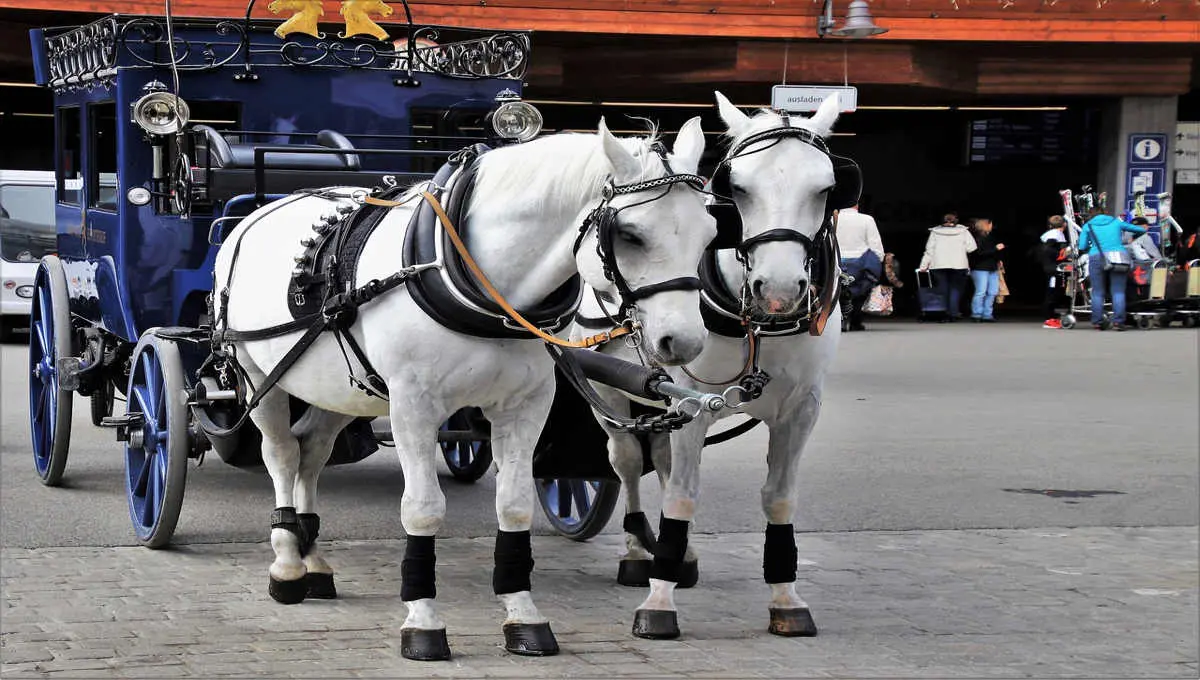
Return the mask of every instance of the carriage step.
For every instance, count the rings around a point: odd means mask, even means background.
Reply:
[[[140,448],[142,444],[140,440],[144,423],[143,413],[132,412],[117,416],[108,416],[101,419],[99,426],[106,428],[116,428],[116,441],[129,442],[133,448]]]

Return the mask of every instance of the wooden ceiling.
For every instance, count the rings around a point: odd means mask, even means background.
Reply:
[[[530,97],[584,100],[709,101],[714,86],[765,102],[773,83],[840,84],[845,80],[870,92],[885,93],[890,101],[934,102],[1016,96],[1038,97],[1178,95],[1196,88],[1200,33],[1200,0],[875,0],[870,4],[875,21],[891,31],[870,40],[816,39],[815,24],[822,0],[430,0],[411,4],[418,23],[534,29],[533,64],[527,79]],[[25,33],[29,27],[88,21],[88,13],[162,14],[163,0],[0,0],[0,79],[29,80],[29,55]],[[173,11],[180,16],[238,16],[245,12],[244,0],[173,0]],[[338,21],[337,0],[326,0],[326,20]],[[258,1],[254,15],[271,18],[267,0]],[[835,0],[835,16],[844,15],[848,0]]]
[[[1196,0],[874,0],[870,8],[877,22],[890,31],[872,40],[899,41],[1039,42],[1044,41],[1089,42],[1200,43],[1200,3]],[[712,36],[716,37],[816,39],[815,24],[822,0],[424,0],[411,3],[416,20],[424,23],[579,33]],[[163,0],[0,0],[0,8],[88,12],[163,13]],[[180,16],[239,16],[245,13],[245,0],[174,0],[173,11]],[[843,17],[849,0],[834,0],[835,18]],[[257,3],[255,16],[271,17],[266,0]],[[393,22],[403,14],[399,11],[389,19]],[[327,17],[337,18],[336,13],[327,10]]]

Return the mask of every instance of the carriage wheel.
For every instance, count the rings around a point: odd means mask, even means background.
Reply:
[[[612,515],[620,493],[620,483],[608,480],[557,479],[537,479],[536,484],[540,503],[546,516],[557,532],[570,539],[577,541],[587,541],[604,529]]]
[[[147,547],[156,548],[166,545],[174,532],[181,509],[186,478],[189,447],[188,424],[189,411],[186,405],[184,372],[178,348],[175,342],[155,337],[151,330],[144,334],[134,350],[127,392],[126,413],[141,414],[141,428],[131,428],[125,448],[126,488],[131,520],[139,541]]]
[[[490,440],[475,440],[473,441],[458,441],[440,442],[445,461],[455,480],[466,483],[473,483],[486,474],[493,461]],[[472,423],[483,420],[482,411],[474,407],[466,407],[454,413],[439,429],[443,431],[461,431],[470,430]]]
[[[43,484],[54,487],[60,483],[69,453],[73,400],[73,392],[61,388],[58,373],[58,359],[73,356],[66,279],[60,261],[56,256],[47,256],[42,260],[36,275],[30,318],[29,360],[30,428],[36,470]]]

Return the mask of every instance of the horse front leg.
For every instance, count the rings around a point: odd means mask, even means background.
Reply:
[[[816,387],[804,396],[800,406],[770,425],[767,478],[761,490],[762,509],[767,520],[763,562],[764,577],[771,590],[769,633],[782,636],[816,636],[817,630],[807,603],[797,595],[795,586],[798,556],[793,524],[799,480],[798,467],[805,444],[817,420],[820,409],[820,388]]]
[[[531,574],[534,563],[532,555],[530,530],[534,513],[533,451],[552,402],[552,390],[547,390],[534,395],[518,409],[499,413],[492,417],[492,449],[498,466],[495,507],[498,523],[494,557],[493,588],[506,610],[506,617],[502,625],[506,650],[514,654],[530,656],[550,656],[559,653],[559,647],[548,621],[538,610],[533,601],[531,591]]]
[[[276,557],[269,569],[269,595],[276,601],[283,604],[301,603],[307,595],[306,568],[302,558],[304,541],[303,530],[295,508],[294,492],[300,461],[300,446],[290,427],[290,407],[288,394],[277,388],[267,393],[249,416],[262,434],[262,458],[273,484],[275,495],[275,509],[271,516],[271,545]],[[248,371],[252,384],[261,384],[265,376],[254,371]]]
[[[651,460],[654,466],[661,490],[665,493],[666,487],[671,471],[671,437],[666,434],[652,434],[650,438]],[[675,587],[681,589],[693,588],[698,582],[698,558],[690,541],[685,550],[684,560],[679,573],[679,580]]]
[[[704,438],[708,427],[716,418],[706,413],[698,416],[685,427],[672,433],[670,437],[670,470],[663,496],[663,504],[656,550],[650,574],[650,593],[636,611],[632,631],[635,636],[650,639],[675,639],[680,633],[673,593],[681,579],[687,548],[687,537],[689,525],[695,515],[699,492],[699,470]]]
[[[404,386],[388,384],[391,395],[390,414],[393,437],[404,475],[404,486],[401,504],[401,521],[406,534],[406,549],[401,565],[401,599],[408,608],[408,614],[401,628],[401,655],[408,659],[426,661],[448,660],[451,655],[444,622],[437,613],[435,605],[436,587],[435,537],[444,522],[446,503],[437,475],[436,460],[436,434],[441,418],[426,403],[415,400],[405,400],[398,396],[407,393]]]
[[[303,542],[300,549],[306,571],[305,578],[308,597],[320,599],[333,599],[337,597],[332,568],[323,557],[316,542],[320,528],[320,518],[316,511],[316,503],[318,479],[330,456],[337,436],[354,418],[349,416],[320,409],[311,405],[301,418],[291,428],[292,434],[299,439],[299,468],[294,490],[297,516],[303,535]]]

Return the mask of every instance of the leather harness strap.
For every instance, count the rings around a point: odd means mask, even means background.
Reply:
[[[630,334],[630,328],[620,327],[576,341],[563,340],[551,334],[546,333],[529,322],[498,292],[470,254],[437,198],[427,191],[421,194],[433,209],[446,232],[464,262],[488,294],[513,320],[545,342],[564,347],[588,348],[603,344],[615,338]]]

